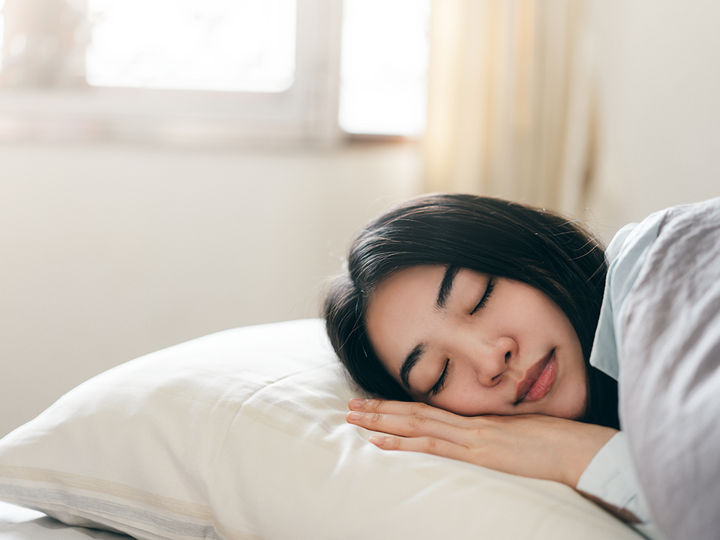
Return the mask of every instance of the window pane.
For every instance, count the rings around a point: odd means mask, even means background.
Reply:
[[[345,132],[361,134],[417,135],[422,133],[425,127],[427,92],[427,76],[429,49],[428,37],[430,10],[430,0],[344,0],[341,70],[341,88],[339,122]]]
[[[93,26],[91,43],[87,52],[87,79],[90,85],[100,86],[266,92],[278,92],[288,89],[293,83],[295,67],[296,0],[88,0],[88,16]]]

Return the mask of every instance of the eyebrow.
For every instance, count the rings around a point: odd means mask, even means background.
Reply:
[[[460,267],[455,265],[449,265],[445,271],[443,279],[439,288],[436,303],[437,309],[444,309],[446,301],[450,295],[453,285],[454,280],[460,269]]]
[[[425,348],[423,344],[417,344],[414,348],[408,355],[401,366],[400,373],[400,377],[406,388],[410,389],[409,378],[410,372],[425,351]]]
[[[449,265],[445,271],[442,281],[438,290],[437,298],[435,302],[437,309],[444,309],[447,300],[452,290],[454,280],[460,269],[460,267],[453,265]],[[412,351],[408,354],[403,363],[400,370],[400,376],[401,380],[407,389],[410,389],[409,376],[411,371],[425,351],[425,345],[421,343],[415,346]]]

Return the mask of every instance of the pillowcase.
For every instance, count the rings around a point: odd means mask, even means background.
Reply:
[[[518,477],[435,456],[404,452],[385,452],[366,441],[371,433],[346,423],[347,400],[358,393],[347,381],[327,340],[321,320],[301,320],[229,330],[156,352],[107,371],[72,390],[41,415],[0,440],[0,499],[46,512],[65,523],[120,531],[142,539],[216,538],[234,540],[297,538],[327,539],[532,538],[638,539],[637,534],[563,484]]]

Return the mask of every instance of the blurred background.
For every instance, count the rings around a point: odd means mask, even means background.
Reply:
[[[504,197],[557,210],[586,221],[606,242],[621,225],[668,206],[720,196],[720,3],[708,0],[232,0],[0,0],[0,437],[35,416],[68,390],[97,373],[142,354],[231,327],[317,316],[323,283],[340,270],[348,242],[365,221],[403,198],[430,191],[459,191]]]

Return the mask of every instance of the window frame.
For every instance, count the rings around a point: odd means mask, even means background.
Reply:
[[[336,0],[297,0],[297,39],[295,81],[286,91],[273,93],[90,87],[71,89],[0,89],[0,141],[123,141],[200,146],[267,146],[297,144],[328,145],[343,137],[338,122],[340,43],[343,3]]]

